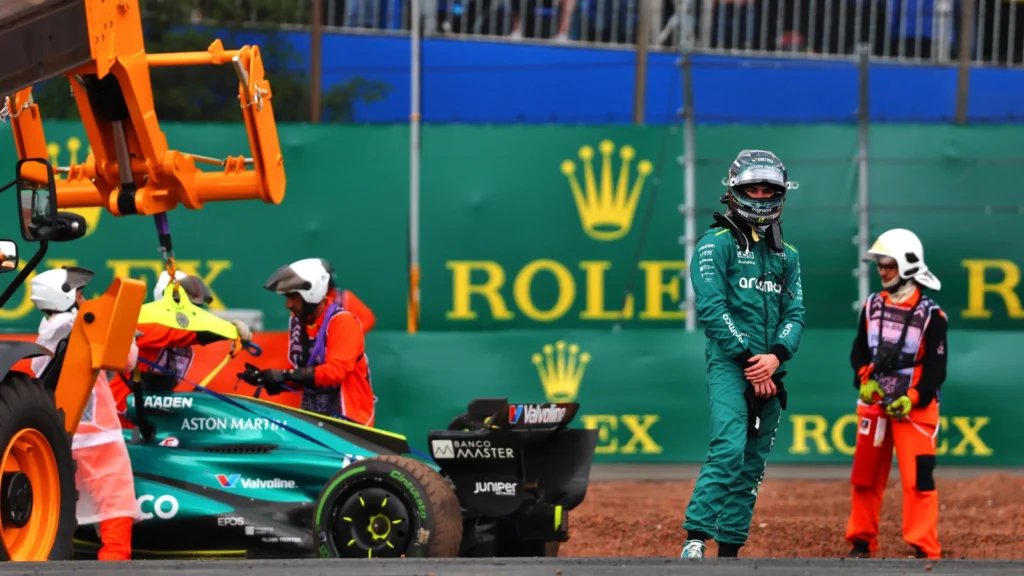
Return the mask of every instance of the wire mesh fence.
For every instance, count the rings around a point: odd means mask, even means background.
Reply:
[[[651,50],[673,51],[690,31],[698,53],[786,56],[855,60],[857,47],[862,41],[870,44],[872,58],[883,62],[947,63],[958,60],[963,32],[970,31],[966,45],[971,63],[1015,67],[1024,65],[1024,10],[1011,0],[976,0],[966,3],[959,0],[419,0],[424,36],[536,42],[566,45],[593,45],[623,48],[633,46],[643,37]],[[251,26],[309,27],[313,17],[313,1],[299,0],[189,0],[173,3],[175,11],[186,13],[183,23],[216,24],[228,5],[235,23]],[[355,33],[404,35],[410,30],[412,0],[318,0],[321,23],[325,30]],[[168,8],[173,0],[150,0],[145,8],[152,14]]]

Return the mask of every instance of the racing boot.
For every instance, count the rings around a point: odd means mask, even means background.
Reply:
[[[687,540],[685,544],[680,557],[683,558],[704,558],[705,546],[703,541],[699,540]]]

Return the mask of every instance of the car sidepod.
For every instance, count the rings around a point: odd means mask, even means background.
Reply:
[[[144,411],[156,434],[146,443],[135,433],[125,432],[135,480],[138,519],[133,529],[133,557],[220,557],[287,558],[316,556],[312,533],[313,505],[328,480],[348,465],[387,450],[362,437],[345,434],[343,426],[332,427],[313,418],[263,403],[233,404],[203,393],[146,394]],[[76,534],[78,557],[94,557],[99,541],[96,525],[81,526]],[[134,418],[134,399],[129,397],[128,420]]]

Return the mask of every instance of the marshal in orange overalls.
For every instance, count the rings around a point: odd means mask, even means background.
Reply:
[[[878,549],[879,515],[895,449],[902,485],[903,537],[914,548],[918,557],[941,558],[941,549],[938,538],[938,493],[933,474],[936,461],[936,438],[939,420],[940,388],[946,377],[946,341],[948,322],[943,310],[915,285],[912,291],[897,303],[887,291],[871,294],[861,312],[858,331],[851,354],[851,364],[855,372],[854,386],[859,389],[871,381],[876,381],[885,398],[869,404],[858,398],[859,424],[851,477],[852,489],[852,507],[845,536],[853,546],[852,556],[867,556]],[[887,414],[885,406],[902,403],[911,408],[903,417],[895,418]]]
[[[79,495],[76,507],[76,518],[79,525],[97,524],[102,545],[96,554],[99,561],[131,561],[132,547],[132,528],[135,521],[141,520],[137,507],[133,473],[130,458],[123,435],[121,423],[106,373],[100,369],[78,427],[72,439],[72,451],[76,464],[76,485]],[[37,342],[53,352],[61,340],[69,338],[78,310],[45,316],[41,321]],[[32,368],[36,375],[40,375],[52,359],[49,355],[32,358]],[[131,370],[135,364],[138,350],[133,340],[124,370]]]

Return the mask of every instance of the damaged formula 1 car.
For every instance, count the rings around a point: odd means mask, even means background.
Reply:
[[[411,450],[404,436],[246,396],[221,394],[204,388],[191,393],[135,394],[130,397],[126,416],[136,427],[125,432],[135,476],[136,496],[143,519],[133,526],[134,558],[228,557],[245,558],[347,557],[555,556],[560,543],[568,540],[568,512],[579,505],[585,497],[598,432],[568,427],[580,407],[577,403],[509,404],[506,399],[476,399],[443,430],[430,431],[427,440],[433,459]],[[95,525],[78,527],[75,558],[93,558],[100,544]]]

